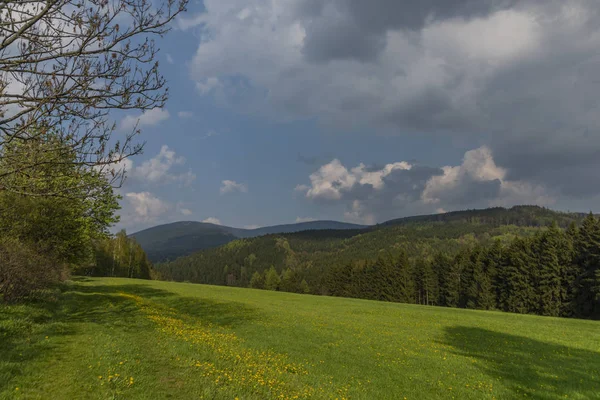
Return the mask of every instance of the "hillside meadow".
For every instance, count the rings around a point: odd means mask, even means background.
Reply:
[[[0,398],[7,399],[410,399],[592,399],[600,397],[600,322],[327,297],[226,287],[115,278],[75,278],[56,291],[47,293],[38,300],[19,305],[0,305]]]

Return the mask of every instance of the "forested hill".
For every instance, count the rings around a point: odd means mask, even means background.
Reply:
[[[361,230],[322,230],[270,235],[233,241],[223,246],[198,252],[171,262],[155,265],[162,279],[308,293],[468,308],[493,309],[525,313],[583,317],[600,316],[600,221],[592,215],[561,213],[538,207],[521,206],[508,209],[499,208],[452,213],[444,218],[435,216],[406,219]]]
[[[366,228],[366,226],[333,221],[315,221],[250,229],[235,228],[208,223],[189,221],[183,221],[153,227],[130,235],[142,246],[151,261],[156,262],[176,259],[178,257],[188,255],[198,251],[223,245],[239,238],[248,238],[277,233],[287,233],[310,230],[334,229],[338,230]]]
[[[582,213],[572,213],[555,211],[550,209],[537,206],[522,205],[509,208],[497,207],[485,209],[465,210],[432,215],[425,215],[408,217],[391,220],[377,226],[403,225],[408,224],[434,222],[458,222],[481,223],[495,226],[506,225],[528,226],[532,227],[549,226],[552,222],[556,222],[560,227],[567,227],[571,222],[578,221],[584,218],[586,214]]]

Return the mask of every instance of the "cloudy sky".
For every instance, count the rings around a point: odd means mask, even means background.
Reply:
[[[187,13],[177,21],[172,32],[160,42],[162,71],[169,81],[171,96],[166,108],[120,117],[119,128],[125,132],[139,120],[147,144],[143,155],[128,161],[129,178],[122,190],[122,226],[130,232],[161,223],[180,220],[204,220],[238,227],[260,226],[314,219],[331,219],[371,224],[402,216],[500,205],[537,204],[565,210],[600,211],[600,4],[595,0],[284,0],[191,0]]]

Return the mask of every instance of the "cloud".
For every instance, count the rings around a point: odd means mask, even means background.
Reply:
[[[210,217],[203,220],[202,221],[202,222],[207,223],[218,225],[222,225],[220,220],[218,218],[212,217]]]
[[[431,177],[427,183],[421,197],[425,204],[440,204],[449,205],[455,208],[470,204],[486,202],[491,206],[502,206],[518,204],[530,204],[547,205],[552,203],[553,199],[549,196],[544,188],[527,182],[519,181],[511,181],[507,179],[507,171],[497,166],[494,160],[490,148],[482,147],[477,149],[466,152],[461,165],[457,166],[447,166],[442,168],[444,174]]]
[[[204,136],[201,137],[201,139],[206,139],[212,137],[221,135],[220,134],[220,133],[212,129],[211,129],[207,131]]]
[[[180,211],[180,213],[186,216],[192,215],[193,213],[192,211],[186,208],[182,208],[178,211]]]
[[[174,64],[174,60],[170,54],[168,53],[167,52],[165,56],[167,61],[170,64]]]
[[[236,181],[230,180],[223,180],[222,185],[220,189],[220,194],[223,195],[229,193],[239,192],[244,193],[248,192],[248,188],[246,184],[242,183],[237,183]]]
[[[307,188],[306,197],[313,200],[337,200],[341,199],[344,193],[354,190],[357,187],[367,186],[373,189],[381,189],[384,185],[384,178],[388,176],[393,172],[397,170],[410,170],[413,166],[405,162],[400,162],[387,165],[380,170],[372,170],[361,163],[356,167],[349,170],[344,167],[339,160],[336,159],[323,166],[316,172],[310,175],[311,187],[301,185],[296,187],[296,190],[301,191]]]
[[[181,118],[191,118],[193,115],[193,113],[189,111],[179,111],[178,113],[178,117]]]
[[[394,0],[338,0],[327,2],[308,0],[291,0],[284,6],[278,2],[221,0],[205,0],[206,11],[194,20],[203,33],[189,71],[200,93],[237,110],[279,120],[314,119],[325,125],[350,130],[359,129],[384,131],[399,134],[446,134],[479,138],[493,151],[495,163],[506,170],[506,179],[557,188],[564,196],[593,196],[600,193],[600,116],[600,9],[595,0],[426,0],[417,2]],[[491,183],[487,191],[496,190]]]
[[[136,117],[137,116],[128,115],[122,119],[121,124],[121,129],[125,131],[130,131],[136,127],[136,123],[139,128],[156,125],[170,117],[169,111],[159,108],[154,108],[149,110]]]
[[[311,217],[297,217],[295,221],[297,223],[311,222],[316,221],[316,219]]]
[[[344,209],[344,216],[347,221],[372,224],[399,217],[425,213],[438,213],[446,210],[494,206],[509,206],[517,204],[531,204],[548,205],[553,203],[554,199],[544,187],[524,181],[509,179],[506,170],[497,166],[489,148],[484,146],[465,153],[462,163],[456,166],[430,167],[403,161],[370,168],[361,163],[356,167],[348,169],[339,160],[335,160],[321,167],[309,177],[311,185],[298,185],[295,190],[304,194],[305,198],[318,204],[341,205]]]
[[[160,199],[150,192],[130,192],[125,194],[125,198],[130,206],[133,208],[133,212],[125,215],[129,222],[146,223],[156,221],[156,219],[166,213],[170,209],[170,205],[166,202]]]
[[[246,225],[242,228],[246,229],[251,230],[257,229],[262,227],[261,225],[257,225],[253,224],[251,225]]]
[[[179,183],[185,186],[189,186],[196,178],[195,174],[189,170],[184,172],[172,172],[179,166],[183,166],[186,161],[185,157],[177,156],[176,152],[170,149],[167,145],[163,145],[156,156],[143,162],[140,166],[134,167],[131,161],[128,175],[134,182],[141,182],[154,184],[161,183]]]

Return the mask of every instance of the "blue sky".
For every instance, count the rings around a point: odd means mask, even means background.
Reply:
[[[119,191],[122,196],[122,222],[117,226],[131,232],[157,224],[181,220],[208,220],[236,227],[273,225],[307,219],[329,219],[373,224],[401,216],[498,205],[538,204],[560,209],[591,210],[598,203],[600,182],[598,97],[600,60],[589,51],[600,48],[599,17],[593,1],[575,0],[568,7],[560,2],[527,0],[519,3],[490,1],[483,6],[460,0],[451,9],[441,0],[416,5],[412,2],[336,0],[328,1],[206,0],[192,3],[167,36],[159,40],[161,71],[169,82],[170,98],[164,109],[117,116],[121,133],[139,118],[146,151],[128,162],[129,179]]]

